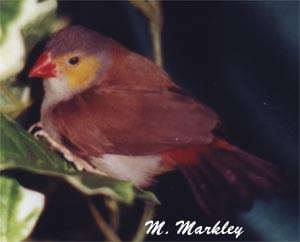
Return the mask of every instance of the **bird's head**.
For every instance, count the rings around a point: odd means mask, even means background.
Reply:
[[[34,77],[43,78],[45,81],[45,91],[60,95],[70,95],[83,90],[89,87],[93,81],[95,81],[108,63],[108,59],[106,54],[107,46],[109,39],[93,31],[80,26],[71,26],[56,33],[48,42],[44,51],[40,56],[32,68],[29,74],[30,78]]]

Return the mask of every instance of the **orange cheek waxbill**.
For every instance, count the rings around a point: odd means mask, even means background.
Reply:
[[[277,188],[279,183],[278,175],[273,165],[230,144],[214,134],[219,119],[216,113],[198,100],[192,97],[173,82],[167,73],[149,60],[129,50],[113,40],[81,26],[71,26],[56,33],[48,42],[44,51],[28,76],[44,78],[45,95],[41,110],[41,121],[43,129],[53,140],[90,165],[112,177],[133,182],[138,187],[150,186],[154,176],[168,170],[178,168],[186,178],[201,209],[210,215],[220,206],[227,211],[234,202],[235,209],[248,207],[255,197],[264,197]]]

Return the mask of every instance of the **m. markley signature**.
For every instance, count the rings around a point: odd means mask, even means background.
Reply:
[[[181,235],[188,235],[188,236],[196,234],[200,235],[204,234],[209,235],[232,235],[236,237],[234,238],[238,238],[244,231],[242,226],[236,226],[230,225],[230,221],[225,221],[223,224],[220,220],[215,223],[215,224],[211,226],[197,225],[197,221],[181,220],[174,223],[177,228],[176,234]],[[147,226],[146,234],[156,235],[160,235],[167,234],[169,233],[166,227],[167,226],[165,221],[156,221],[150,220],[145,222],[145,226]]]

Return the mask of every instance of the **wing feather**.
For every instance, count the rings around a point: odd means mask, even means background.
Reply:
[[[58,131],[63,137],[65,145],[75,147],[78,153],[82,156],[98,156],[104,153],[120,154],[127,155],[145,155],[156,154],[162,151],[183,146],[205,144],[211,142],[212,138],[211,132],[215,127],[218,121],[217,115],[213,111],[189,96],[177,91],[171,90],[161,90],[118,88],[107,88],[100,87],[87,90],[75,96],[70,100],[58,103],[52,110],[52,121]]]

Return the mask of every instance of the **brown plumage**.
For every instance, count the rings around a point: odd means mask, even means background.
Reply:
[[[233,146],[214,136],[213,132],[219,122],[218,116],[209,108],[176,85],[164,71],[149,60],[128,50],[113,40],[82,27],[73,26],[60,31],[51,38],[42,57],[34,67],[30,75],[44,78],[45,98],[43,102],[41,121],[44,129],[52,138],[78,156],[109,175],[121,179],[130,180],[138,186],[146,186],[150,184],[153,176],[169,168],[179,167],[190,183],[199,204],[204,211],[211,213],[211,199],[220,199],[229,188],[242,204],[248,204],[254,197],[263,195],[276,188],[279,181],[272,165]]]

